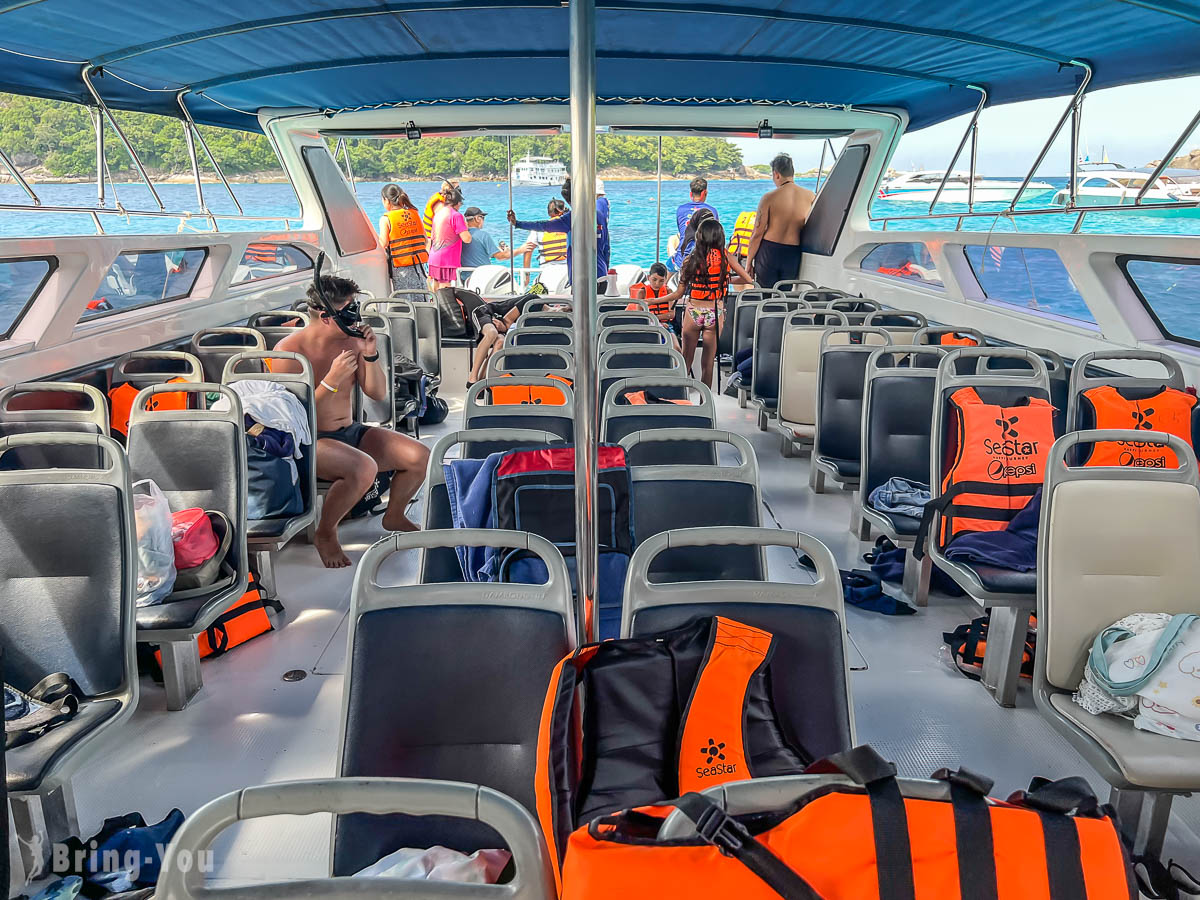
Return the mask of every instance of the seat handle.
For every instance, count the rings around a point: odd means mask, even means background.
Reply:
[[[228,384],[233,381],[251,379],[275,381],[301,381],[312,387],[313,379],[311,364],[304,355],[292,352],[276,350],[247,350],[231,356],[225,363],[221,379],[223,384]],[[297,363],[301,366],[301,373],[281,372],[249,372],[237,373],[236,370],[241,363],[255,360],[265,361],[274,360],[287,360]]]

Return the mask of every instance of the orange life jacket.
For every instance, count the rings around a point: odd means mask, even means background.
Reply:
[[[272,244],[258,242],[254,242],[247,245],[243,260],[244,263],[253,262],[267,264],[273,264],[277,262],[277,247]]]
[[[411,209],[388,210],[386,214],[389,221],[389,238],[388,249],[392,266],[396,268],[427,264],[428,258],[425,235],[420,218],[415,210]]]
[[[275,630],[267,611],[267,606],[281,613],[284,606],[278,601],[265,598],[255,583],[254,575],[250,572],[248,590],[227,608],[207,629],[196,636],[200,658],[221,656],[229,650],[257,636]],[[161,652],[156,650],[156,658],[161,666]]]
[[[945,332],[938,337],[938,344],[945,346],[979,346],[979,341],[972,336],[955,332]]]
[[[1045,399],[1030,396],[1027,405],[1004,407],[984,402],[972,386],[957,391],[949,397],[954,418],[948,430],[948,457],[954,460],[942,479],[941,547],[962,532],[1003,530],[1011,519],[1026,505],[1043,482],[1047,457],[1055,438],[1052,405]]]
[[[126,381],[110,389],[108,393],[110,408],[110,426],[113,432],[128,436],[128,425],[133,403],[141,389]],[[156,394],[151,397],[147,408],[154,410],[182,410],[188,408],[188,394],[184,392],[166,392]],[[168,383],[185,383],[185,379],[178,377],[169,379]]]
[[[710,303],[724,298],[728,286],[727,263],[724,250],[712,249],[706,261],[706,269],[698,273],[689,288],[690,298],[694,301]]]
[[[675,399],[659,397],[643,390],[627,392],[623,395],[626,401],[630,405],[646,405],[667,403],[679,405],[692,406],[697,405],[690,400],[686,399]]]
[[[657,290],[644,283],[638,283],[630,287],[630,295],[632,299],[657,300],[671,294],[671,289],[665,284]],[[674,303],[662,302],[647,302],[648,310],[664,323],[668,323],[674,319]]]
[[[1095,429],[1145,430],[1173,434],[1192,446],[1192,418],[1198,397],[1177,389],[1164,387],[1159,393],[1141,400],[1128,400],[1113,386],[1105,385],[1085,391],[1082,396],[1090,403],[1095,413]],[[1175,452],[1159,445],[1133,441],[1105,441],[1096,444],[1085,465],[1092,466],[1120,466],[1162,468],[1175,468],[1178,464]]]
[[[562,406],[566,405],[567,399],[565,392],[553,387],[536,385],[514,385],[512,386],[498,386],[490,388],[492,405],[533,405]],[[542,377],[561,382],[569,387],[573,386],[572,380],[554,373],[545,373]],[[500,377],[513,377],[513,373],[501,373]]]

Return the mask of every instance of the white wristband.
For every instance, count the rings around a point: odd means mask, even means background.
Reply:
[[[320,385],[325,388],[329,391],[336,394],[339,390],[326,383],[323,379],[320,381]]]

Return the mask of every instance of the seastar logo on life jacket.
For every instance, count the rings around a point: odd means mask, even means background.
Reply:
[[[735,774],[738,770],[736,763],[727,763],[723,761],[727,758],[724,752],[727,743],[710,738],[707,745],[700,749],[701,755],[705,757],[704,764],[695,768],[696,777],[705,778],[720,775]]]
[[[1135,423],[1135,429],[1148,430],[1154,430],[1154,426],[1148,417],[1153,416],[1155,411],[1152,407],[1143,411],[1135,409],[1132,413]]]

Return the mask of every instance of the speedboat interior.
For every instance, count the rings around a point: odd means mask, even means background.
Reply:
[[[1154,169],[1114,202],[1079,198],[1079,134],[1089,91],[1200,74],[1200,6],[1190,0],[982,4],[536,0],[202,3],[29,0],[0,4],[0,90],[87,106],[96,132],[97,203],[55,205],[0,146],[0,169],[22,193],[0,205],[4,222],[83,221],[93,233],[0,232],[0,650],[5,686],[9,895],[205,897],[564,897],[1082,898],[1187,896],[1200,864],[1200,663],[1196,618],[1200,613],[1200,482],[1195,449],[1200,355],[1200,241],[1185,234],[1122,228],[1143,206],[1192,214],[1200,196],[1147,197],[1200,122],[1197,112]],[[572,270],[597,269],[596,133],[839,142],[800,237],[801,263],[785,282],[733,286],[717,316],[717,383],[705,386],[635,287],[666,248],[648,242],[602,293],[588,276],[528,296],[481,380],[464,390],[476,338],[462,304],[512,304],[514,278],[496,292],[393,290],[387,250],[357,197],[345,141],[570,135]],[[330,376],[284,343],[316,323],[348,320],[321,294],[321,274],[352,278],[375,341],[384,398],[355,389],[354,421],[419,440],[429,463],[407,514],[419,531],[385,529],[386,483],[337,532],[352,565],[327,569],[313,544],[327,499],[316,426]],[[1029,172],[985,211],[974,207],[980,112],[1040,97],[1062,102],[1052,134],[1029,133]],[[217,195],[239,197],[204,140],[215,128],[266,134],[299,201],[298,217],[213,210]],[[904,215],[872,213],[902,135],[959,116],[966,126],[936,179]],[[186,136],[196,197],[184,210],[164,203],[121,124],[131,112],[175,117]],[[143,209],[115,202],[107,155],[126,154],[145,182]],[[160,516],[173,526],[173,592],[153,594]],[[150,822],[143,866],[118,853],[75,859]],[[265,415],[300,409],[287,451],[264,451]],[[263,504],[264,455],[289,472],[287,509]],[[1069,144],[1067,187],[1049,203],[1044,165]],[[214,546],[183,567],[181,551]]]

